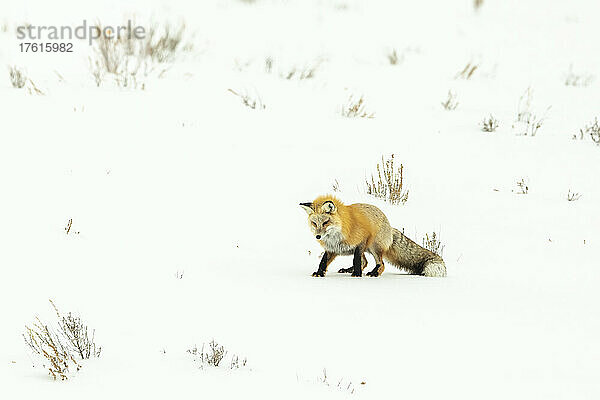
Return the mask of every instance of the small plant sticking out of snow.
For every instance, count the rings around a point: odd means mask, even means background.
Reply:
[[[343,378],[336,380],[338,382],[330,382],[327,374],[327,370],[324,368],[322,372],[322,375],[317,377],[317,380],[319,383],[329,387],[333,387],[339,390],[348,392],[350,394],[354,394],[355,390],[354,386],[352,382]]]
[[[390,65],[397,65],[401,64],[404,60],[404,54],[398,54],[397,50],[396,49],[392,49],[391,51],[387,53],[387,58]]]
[[[366,109],[364,97],[361,95],[358,100],[354,99],[353,95],[351,95],[348,100],[341,108],[341,115],[348,118],[368,118],[370,119],[375,117],[375,114],[372,112],[368,112]]]
[[[50,375],[55,379],[67,380],[69,372],[73,370],[78,371],[81,367],[80,361],[95,357],[99,357],[101,353],[101,347],[97,346],[94,339],[94,330],[90,330],[86,324],[79,317],[70,313],[62,315],[50,299],[50,302],[56,313],[58,320],[56,328],[50,327],[37,318],[31,327],[27,326],[23,336],[26,344],[33,353],[44,360],[43,367],[48,369]]]
[[[99,60],[94,60],[93,62],[91,58],[89,58],[88,61],[90,65],[89,64],[90,73],[91,73],[95,83],[97,87],[100,87],[104,80],[105,72],[105,71],[102,67]]]
[[[581,139],[585,138],[583,137],[589,135],[592,140],[597,144],[600,145],[600,125],[597,118],[595,118],[594,121],[585,126],[584,128],[580,129],[580,139]],[[574,136],[574,140],[576,138],[575,134]]]
[[[491,113],[488,117],[484,118],[481,124],[481,127],[482,131],[487,132],[495,132],[496,130],[499,126],[499,122]]]
[[[225,358],[228,352],[224,347],[213,340],[206,346],[203,344],[200,350],[196,346],[186,351],[193,356],[193,360],[200,363],[200,368],[204,368],[206,366],[215,367],[219,367]],[[229,364],[230,369],[239,369],[247,366],[247,358],[241,358],[235,354],[231,357]],[[205,351],[205,346],[208,349]]]
[[[483,6],[484,2],[484,0],[474,0],[474,8],[477,12]]]
[[[450,111],[455,110],[458,106],[459,104],[457,100],[457,96],[456,93],[450,90],[451,91],[448,91],[447,99],[445,101],[441,102],[442,107],[446,110]]]
[[[30,77],[29,79],[28,77],[26,85],[27,93],[30,95],[45,95],[45,94],[41,89],[40,90]]]
[[[66,225],[64,229],[67,236],[68,235],[76,235],[80,233],[79,231],[75,231],[72,226],[73,224],[73,220],[72,218],[68,220]]]
[[[573,67],[574,66],[570,65],[569,70],[565,75],[564,79],[564,83],[566,86],[581,87],[588,87],[594,80],[594,76],[590,74],[582,73],[581,74],[573,72]]]
[[[274,61],[272,57],[269,56],[265,58],[265,72],[267,73],[271,73],[273,69],[273,65]]]
[[[335,192],[340,192],[340,185],[337,179],[335,179],[332,185],[332,190]]]
[[[140,39],[126,35],[107,35],[101,34],[94,42],[94,54],[89,60],[90,72],[97,86],[101,85],[106,75],[111,76],[119,87],[139,89],[145,89],[145,80],[155,69],[157,65],[172,62],[181,51],[188,51],[192,48],[190,44],[183,44],[183,39],[186,28],[184,23],[177,25],[152,23],[146,30],[147,34],[144,38]],[[159,77],[166,72],[167,68],[162,68]],[[102,26],[99,22],[97,26],[104,32]]]
[[[237,355],[233,355],[231,359],[230,365],[230,369],[237,369],[241,368],[246,367],[247,363],[247,359],[246,358],[240,359],[241,358]]]
[[[434,232],[430,235],[426,233],[425,237],[422,239],[423,247],[440,256],[443,256],[444,246],[439,239],[439,235]]]
[[[570,189],[569,190],[567,195],[567,199],[570,203],[572,201],[576,201],[580,199],[581,197],[581,195],[579,193],[573,192],[572,193]]]
[[[391,154],[390,158],[386,160],[382,155],[381,163],[377,163],[377,181],[372,173],[371,182],[366,180],[366,184],[367,194],[385,200],[394,205],[403,204],[408,200],[408,190],[405,190],[403,182],[403,167],[402,163],[398,168],[394,162],[394,154]]]
[[[551,109],[551,105],[547,108],[542,116],[537,115],[532,108],[532,104],[533,92],[530,86],[520,98],[519,102],[516,122],[513,126],[517,135],[528,136],[535,136],[544,123],[547,113]]]
[[[228,89],[229,92],[240,98],[240,99],[244,105],[252,109],[257,109],[261,110],[266,108],[266,107],[258,93],[253,97],[247,93],[239,93],[231,89]]]
[[[455,75],[455,79],[463,79],[467,80],[471,79],[471,78],[475,72],[479,67],[479,65],[471,62],[470,62],[466,64],[464,68]]]
[[[528,181],[524,178],[522,178],[516,182],[517,189],[517,193],[520,194],[528,194],[529,189],[529,185]]]
[[[309,65],[302,67],[297,67],[295,66],[286,72],[281,74],[282,77],[288,80],[296,79],[301,80],[310,79],[314,78],[316,72],[319,65],[319,63],[313,65]]]
[[[27,77],[25,72],[22,68],[15,66],[10,66],[9,69],[9,75],[12,86],[19,89],[24,87],[27,81]]]

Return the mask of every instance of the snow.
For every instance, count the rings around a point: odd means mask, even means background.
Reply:
[[[0,33],[0,59],[3,64],[24,66],[44,97],[13,88],[7,78],[0,83],[2,114],[0,142],[0,177],[3,193],[0,214],[2,329],[0,333],[0,369],[2,398],[95,399],[135,397],[152,398],[330,398],[591,399],[599,396],[600,324],[598,253],[600,150],[589,138],[574,141],[571,137],[596,116],[600,105],[597,79],[589,87],[566,87],[563,79],[572,64],[574,73],[593,73],[600,68],[596,45],[598,5],[592,1],[486,1],[477,13],[469,1],[260,1],[250,4],[234,0],[198,2],[4,2],[2,16],[11,29],[25,21],[34,24],[79,24],[83,18],[119,23],[130,14],[144,20],[184,20],[193,36],[194,51],[180,55],[163,78],[149,76],[144,90],[122,89],[109,84],[97,87],[88,71],[88,44],[76,42],[74,54],[21,54],[12,32]],[[441,279],[408,276],[388,265],[382,277],[354,279],[334,272],[352,262],[348,257],[337,258],[324,279],[312,278],[321,254],[298,204],[330,191],[336,178],[340,184],[339,197],[347,203],[368,202],[381,207],[393,225],[418,242],[426,232],[440,232],[449,277]],[[36,315],[51,321],[50,297],[62,311],[76,312],[94,329],[103,353],[64,382],[54,382],[26,348],[21,335]],[[395,207],[365,194],[364,183],[384,154],[402,162],[409,195],[407,204]],[[214,339],[230,352],[248,358],[248,369],[201,368],[185,350]],[[518,136],[513,128],[520,98],[529,86],[533,89],[532,108],[540,115],[551,106],[537,136]],[[349,95],[364,96],[374,119],[347,119],[338,114]],[[247,109],[228,89],[261,96],[265,110]],[[318,65],[313,80],[282,79],[291,68]],[[482,133],[479,124],[491,112],[501,123],[496,133]],[[457,92],[459,107],[451,112],[440,107],[449,89]],[[454,79],[469,61],[481,64],[470,80]],[[390,66],[385,53],[393,48],[405,54],[402,64]],[[528,194],[517,194],[516,182],[524,177],[529,184]],[[568,189],[583,194],[578,201],[566,201]],[[265,57],[273,58],[273,72],[265,72]],[[329,385],[320,383],[325,368]],[[72,218],[72,234],[63,230]]]

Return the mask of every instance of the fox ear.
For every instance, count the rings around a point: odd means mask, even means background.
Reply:
[[[311,215],[313,212],[314,214],[313,204],[311,203],[300,203],[299,205],[306,211],[308,215]]]
[[[321,210],[324,212],[330,214],[335,212],[336,211],[336,207],[334,203],[331,201],[327,201],[322,205]]]

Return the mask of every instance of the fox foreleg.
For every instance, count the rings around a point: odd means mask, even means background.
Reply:
[[[353,271],[351,276],[354,277],[361,277],[362,275],[362,259],[364,256],[364,246],[360,245],[355,248],[354,252],[353,263]]]
[[[352,267],[338,269],[338,273],[352,273],[354,269],[353,265]],[[363,252],[361,263],[362,261],[361,269],[364,271],[368,263],[368,262]]]
[[[314,277],[324,277],[327,270],[328,265],[336,258],[336,254],[330,253],[326,251],[323,255],[321,260],[319,264],[318,270],[311,275]]]

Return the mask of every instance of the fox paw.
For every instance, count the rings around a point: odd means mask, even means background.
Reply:
[[[353,267],[348,267],[350,268],[342,268],[338,270],[338,273],[350,273],[354,271]]]
[[[378,271],[371,271],[366,273],[366,276],[374,277],[378,277],[379,275]]]
[[[360,272],[353,272],[351,276],[354,277],[361,277],[362,275],[362,271],[358,271]]]
[[[325,276],[323,271],[315,271],[317,272],[313,272],[312,275],[314,277],[323,277]]]

